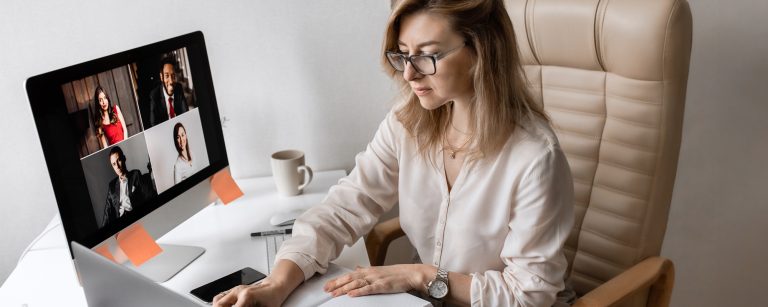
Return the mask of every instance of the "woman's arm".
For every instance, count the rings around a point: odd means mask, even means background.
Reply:
[[[117,114],[118,118],[121,123],[121,127],[124,134],[124,139],[127,139],[128,137],[128,133],[123,115],[119,106],[115,105],[116,111],[117,109]]]
[[[173,173],[174,171],[174,184],[176,184],[181,181],[181,175],[178,166],[178,158],[175,164],[174,162]]]
[[[398,293],[416,290],[428,296],[427,284],[436,278],[437,270],[435,266],[424,264],[401,264],[397,265],[363,268],[359,268],[353,272],[327,282],[323,289],[334,297],[346,294],[353,297],[385,293]],[[445,300],[457,305],[470,305],[470,289],[472,277],[467,274],[448,272],[449,294]]]
[[[101,143],[101,148],[105,148],[109,145],[107,141],[106,137],[102,129],[100,128],[101,127],[97,128],[97,137],[99,140],[100,145]]]
[[[328,263],[340,254],[345,245],[351,245],[371,230],[383,213],[388,211],[398,202],[399,146],[398,138],[402,135],[402,126],[399,126],[391,111],[382,123],[365,151],[355,156],[356,166],[347,177],[341,179],[338,184],[330,188],[328,195],[321,203],[312,207],[295,220],[292,238],[284,242],[276,256],[277,259],[289,259],[298,265],[305,274],[305,279],[311,278],[316,272],[323,273],[327,270]]]
[[[473,274],[471,282],[471,304],[479,306],[550,306],[555,302],[558,292],[565,288],[564,280],[568,264],[563,251],[563,246],[573,226],[573,185],[569,167],[564,154],[558,145],[554,144],[537,158],[526,171],[519,185],[515,189],[514,206],[505,243],[500,255],[505,267],[501,270],[489,270]]]

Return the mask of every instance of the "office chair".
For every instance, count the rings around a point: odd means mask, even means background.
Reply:
[[[659,256],[665,232],[676,172],[680,143],[691,46],[692,19],[689,4],[684,0],[506,0],[505,5],[514,24],[516,38],[531,91],[548,113],[571,167],[574,183],[575,225],[564,249],[569,263],[568,278],[580,298],[573,306],[668,306],[674,281],[673,262]],[[390,242],[403,234],[397,218],[377,224],[365,240],[372,265],[382,265]]]

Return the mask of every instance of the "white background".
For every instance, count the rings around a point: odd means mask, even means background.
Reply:
[[[364,148],[391,104],[395,88],[379,67],[380,43],[389,8],[389,0],[278,0],[256,1],[144,1],[122,2],[118,1],[3,1],[0,5],[0,139],[3,145],[0,154],[0,193],[6,197],[0,204],[0,280],[4,279],[15,264],[20,252],[43,228],[55,212],[54,198],[38,139],[22,83],[29,76],[200,29],[205,33],[233,176],[245,177],[269,174],[269,153],[282,149],[293,148],[305,150],[308,164],[319,170],[352,168],[354,155]],[[681,155],[667,234],[662,254],[673,259],[677,269],[673,306],[730,306],[759,305],[768,272],[768,249],[765,238],[768,229],[768,121],[768,21],[764,18],[768,5],[765,0],[720,1],[710,0],[690,0],[694,19],[694,38]]]

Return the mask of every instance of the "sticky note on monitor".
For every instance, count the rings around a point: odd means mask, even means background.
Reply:
[[[118,245],[134,266],[138,267],[153,257],[161,253],[162,249],[148,233],[141,223],[135,223],[119,233],[117,236],[117,241]]]
[[[93,250],[97,253],[112,261],[112,262],[116,262],[115,258],[110,251],[109,248],[108,244],[104,244],[102,245],[97,247]]]
[[[224,169],[213,175],[211,183],[212,187],[215,192],[225,205],[238,198],[244,194],[231,176],[229,169]]]

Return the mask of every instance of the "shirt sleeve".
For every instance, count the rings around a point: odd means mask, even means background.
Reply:
[[[379,216],[391,209],[398,201],[398,128],[402,129],[391,111],[380,125],[373,139],[364,152],[359,153],[355,159],[356,166],[347,177],[343,178],[329,190],[328,194],[321,204],[312,207],[295,221],[291,239],[285,241],[276,256],[276,260],[283,259],[291,260],[301,268],[307,280],[317,272],[324,274],[330,261],[338,257],[344,246],[351,246],[362,236],[368,233],[378,221]]]
[[[573,185],[569,167],[565,155],[556,143],[546,152],[536,159],[526,171],[516,192],[514,208],[508,225],[510,230],[507,236],[500,256],[506,267],[501,271],[488,271],[472,274],[471,289],[471,306],[553,306],[558,292],[564,289],[564,278],[567,268],[567,261],[562,250],[573,224]]]
[[[174,163],[173,169],[174,175],[174,184],[176,184],[180,182],[181,180],[181,172],[178,161],[179,162],[178,157],[177,159]]]

